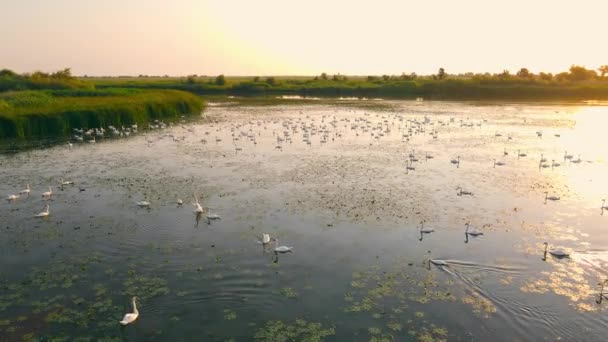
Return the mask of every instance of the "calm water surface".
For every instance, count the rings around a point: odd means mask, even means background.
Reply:
[[[223,103],[211,105],[204,121],[179,125],[124,139],[30,151],[0,158],[0,195],[18,194],[29,182],[32,194],[0,205],[0,341],[39,340],[122,340],[281,341],[285,338],[336,341],[486,341],[604,341],[607,332],[606,301],[598,305],[599,282],[608,278],[608,211],[603,215],[600,204],[608,195],[608,151],[605,147],[608,107],[595,106],[376,101],[383,105],[362,107],[355,101],[331,102],[311,101],[309,105],[245,106]],[[258,242],[263,232],[278,238],[281,245],[294,246],[293,253],[279,254]],[[117,323],[131,308],[130,297],[139,296],[140,318],[125,328]],[[218,221],[195,216],[191,203],[195,193]],[[560,259],[544,253],[544,243],[570,251],[571,257]],[[464,234],[466,222],[485,234],[475,237]],[[33,217],[49,202],[51,215],[45,219]],[[55,193],[47,203],[40,196],[50,185]],[[436,231],[420,235],[420,222]],[[434,266],[428,259],[443,259],[448,266]],[[138,208],[136,201],[150,201],[150,209]],[[60,177],[76,184],[60,188]],[[545,202],[545,192],[561,200]],[[550,167],[538,167],[542,154]],[[474,195],[458,195],[457,186]],[[450,163],[459,156],[460,164]]]

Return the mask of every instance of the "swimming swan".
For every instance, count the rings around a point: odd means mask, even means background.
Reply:
[[[137,297],[133,297],[132,300],[133,311],[134,312],[125,314],[123,318],[119,323],[124,326],[134,322],[138,318],[139,314],[139,312],[136,306],[136,301]]]

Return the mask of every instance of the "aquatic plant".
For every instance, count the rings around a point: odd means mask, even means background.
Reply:
[[[325,329],[321,323],[308,322],[302,319],[298,319],[294,322],[272,321],[266,322],[265,326],[257,330],[254,336],[254,340],[260,342],[285,342],[292,341],[315,342],[319,342],[324,341],[326,337],[335,335],[335,328],[329,328]]]

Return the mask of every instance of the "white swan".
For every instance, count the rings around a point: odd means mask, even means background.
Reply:
[[[41,218],[42,218],[46,217],[50,215],[50,206],[47,204],[46,203],[45,210],[35,215],[34,217]]]
[[[518,150],[518,158],[521,157],[526,157],[527,155],[528,154],[524,152],[520,152],[520,150]]]
[[[125,314],[123,318],[119,323],[124,326],[134,322],[138,318],[139,314],[139,312],[136,306],[136,301],[137,297],[133,297],[132,300],[133,311],[134,312]]]
[[[420,233],[430,233],[434,232],[434,229],[429,227],[424,227],[424,222],[425,222],[424,220],[420,222],[421,226],[420,227]]]
[[[42,193],[42,197],[52,197],[53,193],[51,188],[49,185],[49,191],[47,192]]]
[[[460,157],[459,156],[455,159],[452,159],[451,162],[453,164],[459,164]]]
[[[207,217],[208,220],[218,220],[222,218],[217,214],[208,214]]]
[[[500,161],[497,162],[495,158],[494,161],[494,169],[496,165],[500,166],[504,166],[505,164],[504,162]]]
[[[562,164],[559,163],[556,163],[555,160],[552,160],[551,168],[552,166],[552,168],[554,167],[558,167]]]
[[[270,236],[271,235],[263,233],[265,234],[262,234],[262,239],[261,241],[263,245],[268,244],[271,240]]]
[[[547,160],[544,156],[544,154],[541,154],[540,162],[543,163],[547,161]]]
[[[456,194],[459,196],[466,195],[472,196],[473,194],[472,192],[463,190],[459,185],[456,189],[460,191]]]
[[[485,234],[484,233],[480,231],[475,228],[470,228],[470,224],[468,223],[465,224],[466,227],[465,234],[473,236],[477,236]]]
[[[136,202],[137,206],[141,207],[145,207],[149,208],[151,204],[150,203],[150,202],[143,200],[145,201],[140,201]]]
[[[199,214],[203,212],[204,212],[204,210],[200,204],[198,199],[196,195],[194,195],[195,202],[193,203],[192,203],[195,208],[194,211],[194,213]]]
[[[12,195],[8,195],[7,198],[8,201],[12,201],[17,199],[21,196],[20,195],[10,194]]]
[[[183,201],[182,200],[178,198],[176,201],[176,203],[178,206],[182,206],[183,205]]]
[[[569,257],[570,254],[564,250],[560,248],[552,248],[552,249],[548,251],[551,255],[558,257],[558,258]],[[548,242],[544,242],[545,248],[545,253],[547,253],[548,246]]]
[[[577,164],[582,162],[582,158],[581,160],[580,155],[578,155],[577,159],[571,160],[572,163],[576,163]]]
[[[445,260],[437,259],[431,259],[431,251],[428,251],[429,258],[429,262],[437,266],[448,266],[448,264]],[[430,270],[430,266],[429,264],[429,268]]]
[[[280,253],[284,253],[291,252],[293,248],[294,247],[283,246],[279,246],[279,242],[278,239],[275,239],[275,247],[274,251]]]
[[[64,179],[62,178],[60,178],[60,184],[63,186],[72,185],[75,183],[72,181],[68,181],[70,180],[64,181]]]
[[[567,151],[565,151],[564,156],[564,160],[568,159],[572,159],[573,157],[573,155],[571,155],[567,154]]]
[[[27,184],[26,189],[21,190],[19,193],[20,194],[27,194],[29,197],[29,195],[31,191],[29,184]]]
[[[601,209],[606,210],[608,210],[608,206],[605,205],[606,200],[604,199],[602,199],[602,202]]]
[[[555,195],[549,196],[548,197],[548,192],[545,192],[546,198],[545,196],[545,201],[549,200],[554,201],[560,200],[560,197],[554,196]]]

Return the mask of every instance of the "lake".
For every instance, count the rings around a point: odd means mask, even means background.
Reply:
[[[602,211],[602,199],[608,199],[608,151],[605,132],[608,127],[608,107],[588,104],[550,104],[357,100],[286,99],[275,105],[254,105],[232,99],[210,104],[203,119],[143,133],[123,139],[97,139],[97,143],[64,144],[0,156],[0,194],[6,197],[30,186],[31,194],[0,203],[0,341],[41,340],[216,341],[488,341],[601,341],[606,337],[608,301],[600,297],[600,283],[608,279],[608,210]],[[118,323],[131,308],[131,296],[138,296],[139,319],[124,327]],[[294,250],[288,253],[274,253],[275,243],[261,244],[264,232]],[[561,259],[545,252],[545,241],[549,252],[560,248],[570,255]],[[206,211],[196,216],[193,205],[195,194]],[[49,216],[34,218],[49,203]],[[41,196],[50,186],[53,193],[47,200]],[[61,178],[75,184],[60,186]],[[435,231],[422,234],[421,227]]]

